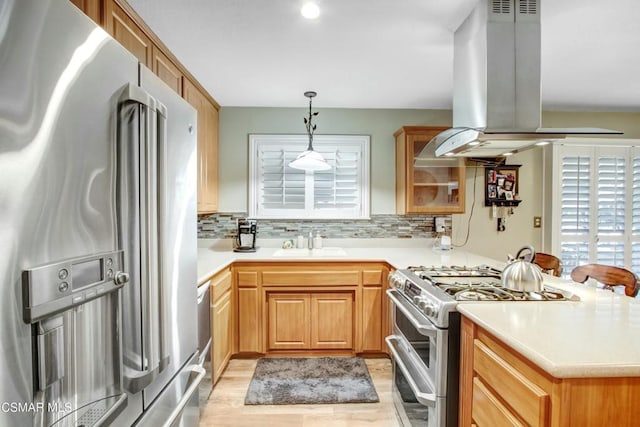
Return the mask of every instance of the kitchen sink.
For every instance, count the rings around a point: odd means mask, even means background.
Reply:
[[[343,248],[337,247],[324,247],[317,249],[296,248],[286,249],[279,249],[274,252],[273,256],[276,257],[343,257],[347,255]]]

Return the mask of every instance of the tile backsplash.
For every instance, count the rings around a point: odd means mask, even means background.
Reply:
[[[434,227],[434,221],[435,215],[372,215],[369,220],[294,220],[262,219],[257,221],[257,232],[259,238],[292,238],[301,234],[306,236],[310,231],[318,231],[325,238],[430,238],[435,236]],[[246,217],[247,213],[217,213],[199,217],[198,222],[198,238],[216,238],[223,239],[236,237],[236,218]],[[451,215],[437,215],[445,217],[445,223],[447,230],[451,230]]]

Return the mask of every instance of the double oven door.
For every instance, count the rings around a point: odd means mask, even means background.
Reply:
[[[393,332],[386,340],[393,357],[393,379],[392,392],[395,407],[403,426],[417,426],[440,427],[457,425],[459,337],[459,316],[457,312],[453,314],[449,328],[437,328],[412,304],[397,289],[387,290],[393,309]]]

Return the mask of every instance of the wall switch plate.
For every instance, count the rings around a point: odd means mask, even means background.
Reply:
[[[434,228],[437,233],[445,232],[445,217],[435,217],[435,226]]]
[[[536,228],[541,228],[541,226],[542,220],[540,216],[534,216],[533,219],[533,227]]]

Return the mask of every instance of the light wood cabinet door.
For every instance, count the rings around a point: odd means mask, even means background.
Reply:
[[[152,65],[152,41],[114,0],[104,0],[104,19],[103,26],[108,33],[134,55],[143,64],[150,68]]]
[[[219,117],[217,108],[208,100],[192,82],[187,79],[183,79],[183,96],[198,112],[197,137],[198,167],[197,178],[197,206],[198,214],[212,213],[218,211],[218,135]]]
[[[75,5],[94,21],[98,24],[101,24],[101,0],[70,0]]]
[[[212,354],[212,382],[215,384],[224,370],[230,358],[232,350],[232,315],[231,292],[229,291],[212,304]]]
[[[378,352],[382,351],[382,324],[383,318],[382,305],[383,291],[381,287],[365,287],[362,291],[362,323],[361,327],[362,341],[362,352]]]
[[[310,349],[310,294],[277,294],[269,293],[268,298],[269,324],[268,326],[269,350]]]
[[[179,68],[160,50],[157,46],[153,45],[152,50],[152,71],[162,80],[177,93],[182,96],[183,75]]]
[[[432,144],[428,144],[433,137],[447,128],[439,127],[405,126],[398,130],[394,135],[396,139],[396,212],[400,214],[423,213],[442,214],[451,213],[463,213],[465,209],[465,166],[463,158],[436,158],[434,152]]]
[[[212,213],[218,211],[218,177],[219,113],[216,107],[205,98],[204,110],[205,124],[205,133],[204,144],[198,147],[198,213]]]
[[[320,293],[311,295],[311,349],[349,349],[353,348],[353,293],[349,292],[342,292],[340,293]]]
[[[244,288],[238,287],[238,351],[241,353],[256,353],[261,352],[260,337],[261,337],[259,295],[257,288]]]

